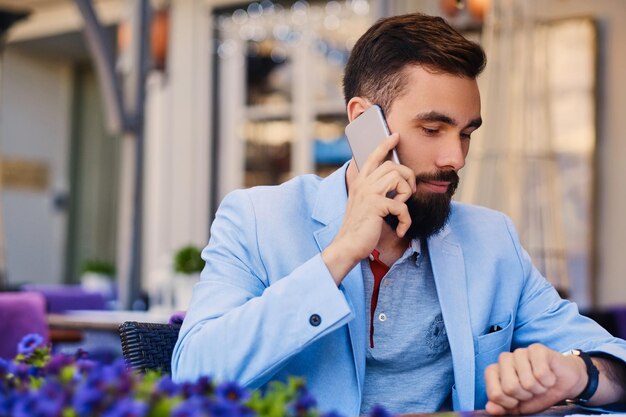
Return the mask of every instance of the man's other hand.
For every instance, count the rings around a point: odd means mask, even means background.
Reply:
[[[514,351],[500,354],[498,362],[487,367],[485,373],[488,401],[486,405],[487,412],[493,415],[516,414],[527,414],[540,412],[566,399],[576,398],[585,388],[588,378],[584,362],[580,357],[572,355],[564,355],[540,344],[534,344],[526,348],[521,348]]]

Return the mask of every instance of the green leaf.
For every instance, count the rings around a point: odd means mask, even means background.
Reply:
[[[67,407],[63,409],[62,413],[62,417],[78,417],[78,415],[76,411],[72,408],[71,407]]]
[[[181,397],[162,397],[157,400],[149,412],[147,417],[169,417],[172,411],[181,401]]]
[[[43,385],[44,379],[40,377],[38,377],[30,376],[30,385],[32,389],[38,390]]]
[[[69,365],[61,369],[59,373],[59,377],[60,381],[62,384],[66,384],[73,380],[76,370],[73,366]]]

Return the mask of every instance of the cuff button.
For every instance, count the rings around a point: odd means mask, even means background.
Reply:
[[[309,319],[309,323],[313,326],[317,327],[318,326],[321,324],[321,317],[317,314],[312,314]]]

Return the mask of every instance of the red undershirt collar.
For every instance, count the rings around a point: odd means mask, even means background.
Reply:
[[[374,349],[374,342],[373,338],[374,332],[374,316],[377,305],[380,287],[383,278],[391,268],[380,260],[380,252],[375,248],[369,256],[369,264],[374,277],[374,282],[370,306],[370,347]],[[421,243],[419,239],[414,239],[409,243],[414,252],[421,253]]]

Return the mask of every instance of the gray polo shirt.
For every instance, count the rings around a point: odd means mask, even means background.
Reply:
[[[394,263],[381,282],[377,306],[374,315],[374,348],[370,347],[368,336],[364,387],[360,415],[368,414],[373,404],[381,404],[391,413],[430,412],[450,408],[451,389],[454,382],[451,353],[438,299],[427,246],[421,248],[418,240],[414,240],[399,260]],[[367,258],[361,262],[364,279],[367,331],[369,336],[370,306],[374,283],[374,278]]]

